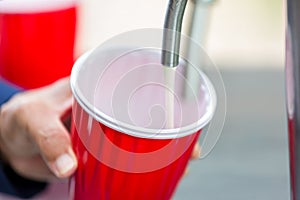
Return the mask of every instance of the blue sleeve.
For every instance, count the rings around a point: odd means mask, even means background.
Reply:
[[[43,182],[33,181],[20,176],[16,173],[15,173],[11,167],[7,165],[2,163],[1,165],[0,163],[0,192],[14,196],[16,196],[22,198],[30,198],[42,191],[46,188],[47,184],[47,183]]]
[[[17,93],[21,91],[21,89],[16,87],[17,86],[12,85],[8,83],[3,80],[0,79],[0,106],[4,103],[12,96]]]
[[[22,177],[16,173],[14,171],[11,167],[3,162],[1,162],[1,157],[0,160],[0,192],[19,197],[24,198],[29,198],[40,192],[46,188],[47,184],[48,183],[33,181]],[[6,82],[0,79],[0,106],[7,101],[15,94],[22,91],[21,89],[9,84]]]

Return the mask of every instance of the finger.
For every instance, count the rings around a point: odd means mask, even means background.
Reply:
[[[34,140],[35,140],[38,147],[41,155],[44,159],[49,168],[56,176],[60,178],[64,178],[70,176],[74,172],[77,167],[77,161],[74,153],[71,146],[71,140],[68,132],[63,125],[60,120],[56,118],[54,119],[50,117],[46,117],[39,120],[39,123],[30,123],[31,127],[29,128],[29,132],[31,133]],[[47,123],[51,121],[53,123]]]
[[[193,149],[192,156],[191,154],[191,159],[199,159],[200,158],[201,150],[199,143],[196,143]]]
[[[38,155],[36,156],[31,158],[27,158],[27,157],[23,159],[21,158],[11,159],[10,165],[14,170],[16,172],[20,175],[24,177],[32,180],[41,181],[52,181],[57,179],[57,177],[51,172],[46,164],[42,158]]]
[[[49,86],[50,91],[51,92],[47,93],[48,99],[52,104],[54,109],[59,113],[61,121],[62,121],[65,126],[69,131],[70,127],[71,121],[71,116],[72,110],[71,112],[73,98],[69,82],[69,76],[65,78],[61,79],[53,84],[54,85]]]
[[[187,167],[184,172],[183,177],[184,177],[188,176],[189,172],[189,168]]]
[[[47,89],[41,91],[43,92],[39,94],[42,96],[47,96],[49,102],[50,102],[54,105],[53,108],[55,108],[58,113],[60,113],[64,114],[71,109],[72,101],[72,94],[69,82],[69,78],[68,77],[59,80],[52,84],[53,85],[46,86]]]

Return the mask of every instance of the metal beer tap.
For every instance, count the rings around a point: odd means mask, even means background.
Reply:
[[[194,40],[200,44],[203,42],[203,36],[205,36],[207,24],[206,26],[207,20],[210,10],[211,5],[216,1],[214,0],[189,0],[191,1],[183,0],[170,0],[168,6],[165,18],[164,29],[163,41],[162,56],[162,61],[161,61],[164,66],[171,67],[175,67],[178,65],[180,45],[180,38],[182,26],[183,18],[185,10],[187,3],[191,3],[191,16],[192,16],[189,22],[189,26],[188,35]]]

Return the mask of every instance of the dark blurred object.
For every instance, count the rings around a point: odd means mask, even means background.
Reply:
[[[300,107],[299,109],[300,103],[300,53],[299,49],[300,45],[300,2],[297,0],[287,0],[287,21],[288,21],[286,33],[286,89],[288,117],[289,139],[290,161],[290,169],[291,191],[291,199],[294,200],[300,199]]]

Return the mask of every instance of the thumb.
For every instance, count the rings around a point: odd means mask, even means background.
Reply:
[[[33,127],[29,127],[29,131],[32,135],[32,137],[36,144],[39,150],[40,154],[49,168],[56,176],[60,178],[64,178],[68,177],[73,174],[77,167],[77,161],[74,153],[72,149],[71,140],[68,132],[58,117],[53,119],[50,118],[49,115],[45,115],[49,117],[42,117],[45,119],[39,119],[39,123],[30,123]]]

